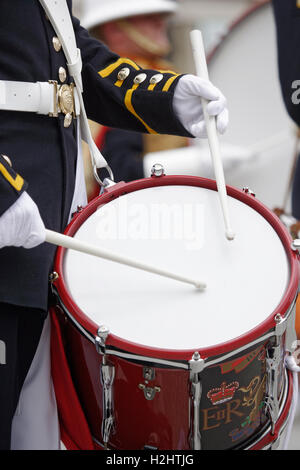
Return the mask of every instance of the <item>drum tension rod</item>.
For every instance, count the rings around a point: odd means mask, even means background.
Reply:
[[[190,434],[191,446],[193,450],[201,450],[200,418],[200,403],[202,392],[202,384],[200,378],[200,373],[204,369],[205,365],[205,361],[201,357],[197,350],[193,355],[192,359],[189,362],[191,387],[190,391],[191,397],[191,408],[190,406],[191,414],[190,420],[191,424],[191,430]]]
[[[280,405],[278,395],[279,382],[281,374],[283,370],[282,351],[281,342],[287,327],[287,320],[281,316],[281,314],[277,313],[274,318],[275,322],[276,322],[274,339],[267,351],[266,363],[267,367],[267,384],[265,402],[267,411],[271,420],[271,433],[275,434],[275,428],[279,415],[279,411]]]
[[[109,329],[105,326],[98,327],[98,335],[95,339],[95,343],[97,352],[102,355],[102,362],[100,368],[100,378],[102,386],[103,414],[101,428],[102,436],[105,449],[107,449],[110,436],[113,430],[115,421],[114,416],[113,387],[115,376],[115,366],[108,362],[106,352],[106,341],[109,334]]]

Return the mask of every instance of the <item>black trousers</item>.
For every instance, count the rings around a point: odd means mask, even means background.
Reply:
[[[12,420],[17,406],[20,393],[38,345],[44,323],[47,313],[41,310],[0,303],[0,450],[9,450],[11,441],[11,432]]]

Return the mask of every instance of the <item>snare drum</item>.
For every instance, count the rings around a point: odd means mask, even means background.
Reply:
[[[228,187],[230,215],[236,237],[232,242],[226,239],[215,181],[191,176],[168,176],[162,175],[128,183],[116,183],[76,215],[66,230],[66,234],[143,262],[207,282],[207,289],[203,292],[182,283],[112,262],[62,248],[58,249],[55,266],[57,275],[52,285],[57,298],[57,316],[64,321],[66,351],[73,380],[96,447],[121,450],[138,449],[250,449],[274,447],[282,433],[289,416],[292,393],[292,380],[284,365],[284,356],[295,337],[295,309],[299,280],[298,254],[291,249],[291,238],[279,219],[249,192]]]

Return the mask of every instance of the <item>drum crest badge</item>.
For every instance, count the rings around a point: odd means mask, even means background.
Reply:
[[[222,375],[227,375],[230,380],[223,380],[220,385],[209,389],[206,396],[210,403],[209,407],[203,406],[202,411],[201,430],[203,436],[213,433],[216,439],[220,438],[224,441],[229,438],[236,446],[245,439],[249,438],[268,421],[265,411],[265,399],[267,375],[266,372],[266,344],[260,344],[259,346],[238,357],[214,367],[215,371],[219,368]],[[221,376],[215,375],[216,379]]]

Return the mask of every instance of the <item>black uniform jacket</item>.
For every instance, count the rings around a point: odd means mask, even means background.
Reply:
[[[273,4],[277,35],[278,57],[279,74],[282,93],[286,108],[288,113],[294,122],[300,127],[300,28],[300,0],[273,0]],[[299,158],[295,169],[292,192],[292,214],[296,219],[300,220],[300,160]]]
[[[76,138],[76,120],[66,129],[63,124],[64,116],[56,118],[32,113],[0,111],[0,153],[8,155],[12,162],[13,170],[2,157],[0,163],[0,216],[8,208],[25,188],[37,204],[46,227],[58,231],[63,231],[66,225],[73,195],[77,153]],[[86,110],[89,118],[106,126],[123,128],[140,132],[173,134],[190,136],[177,119],[172,109],[172,96],[179,76],[166,70],[160,83],[150,83],[150,79],[158,72],[151,70],[143,70],[133,62],[117,56],[95,39],[90,38],[86,30],[81,27],[77,19],[73,19],[77,45],[81,50],[83,65],[82,73]],[[58,73],[60,67],[67,68],[63,50],[54,46],[53,39],[56,35],[38,0],[0,0],[0,80],[17,80],[30,82],[56,80],[61,84]],[[46,243],[32,249],[8,247],[0,250],[0,302],[4,302],[47,309],[48,298],[48,276],[52,266],[55,247]],[[118,75],[122,68],[129,68],[129,75],[122,81]],[[146,79],[140,83],[134,83],[135,76],[146,73]],[[72,78],[68,74],[65,83],[72,83]],[[72,5],[68,2],[70,10]]]
[[[296,98],[300,99],[300,93],[297,93],[297,88],[299,88],[300,78],[300,55],[299,51],[300,45],[300,4],[299,0],[273,0],[273,5],[276,27],[277,37],[278,59],[279,73],[282,92],[287,111],[296,124],[300,127],[300,105],[292,98],[296,91]],[[297,80],[299,85],[296,88],[296,82]]]

